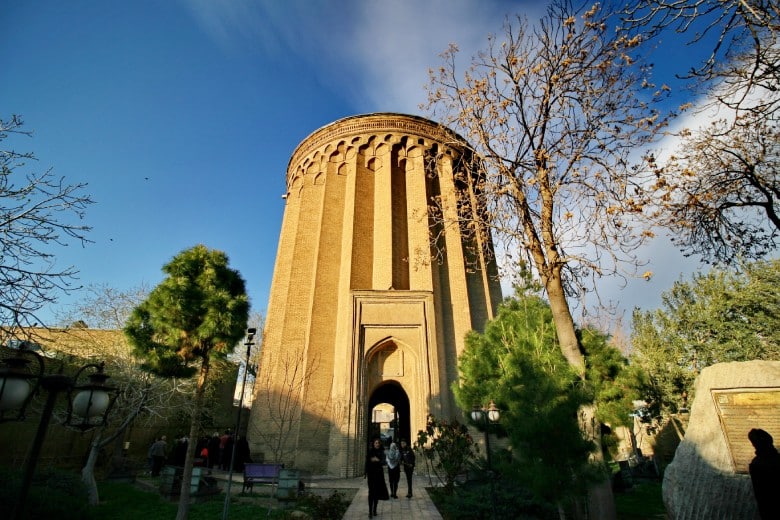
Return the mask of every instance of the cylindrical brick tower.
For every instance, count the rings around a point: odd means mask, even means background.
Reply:
[[[449,130],[424,118],[390,113],[380,113],[344,118],[315,131],[296,148],[288,166],[286,204],[268,307],[248,434],[253,453],[262,453],[263,459],[322,474],[344,477],[362,475],[373,406],[385,402],[394,406],[396,436],[414,440],[430,413],[440,418],[461,417],[449,388],[457,378],[457,361],[469,329],[481,330],[501,300],[500,287],[489,241],[482,240],[461,217],[479,209],[479,174],[470,167],[474,162],[463,139]]]

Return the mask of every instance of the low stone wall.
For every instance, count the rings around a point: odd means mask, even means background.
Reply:
[[[685,437],[678,447],[673,461],[666,469],[663,482],[663,497],[669,519],[678,520],[704,519],[708,520],[759,519],[750,478],[745,469],[747,433],[750,427],[764,429],[773,434],[776,446],[780,438],[777,406],[761,406],[745,407],[744,413],[735,405],[730,415],[725,415],[713,396],[726,395],[718,398],[724,401],[734,397],[748,402],[750,396],[775,396],[780,389],[780,362],[751,361],[716,364],[703,370],[697,379],[695,396]]]

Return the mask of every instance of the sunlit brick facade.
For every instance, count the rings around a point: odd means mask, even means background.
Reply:
[[[248,434],[253,452],[314,473],[350,477],[362,474],[372,407],[384,401],[393,404],[398,412],[398,435],[411,436],[424,427],[428,413],[442,418],[459,417],[450,388],[457,377],[457,361],[469,329],[481,330],[502,297],[489,245],[464,234],[459,225],[442,225],[437,214],[452,215],[479,200],[478,185],[463,140],[442,126],[420,117],[379,113],[346,118],[320,128],[304,140],[293,153],[287,172],[286,204],[265,325],[260,364]]]

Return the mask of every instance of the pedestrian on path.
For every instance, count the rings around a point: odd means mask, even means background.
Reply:
[[[401,463],[403,466],[408,488],[407,498],[413,498],[412,487],[412,481],[416,458],[414,452],[404,439],[400,439],[400,453]]]
[[[377,437],[367,451],[365,473],[368,483],[369,518],[377,515],[378,500],[388,500],[389,496],[384,477],[384,473],[385,453],[380,439]]]
[[[152,459],[152,467],[151,476],[155,477],[159,476],[166,458],[167,444],[167,439],[165,435],[163,435],[150,447],[149,454]]]
[[[401,469],[400,464],[400,451],[395,443],[391,443],[387,456],[387,462],[390,492],[390,497],[396,499],[398,498],[397,493],[400,477],[400,473]]]

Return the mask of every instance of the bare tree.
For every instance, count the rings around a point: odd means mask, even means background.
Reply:
[[[64,367],[82,366],[86,363],[105,363],[105,373],[110,375],[109,384],[117,389],[118,394],[107,423],[93,434],[88,455],[81,472],[83,481],[87,487],[90,504],[97,505],[100,500],[94,474],[100,452],[117,439],[122,437],[127,428],[136,421],[156,421],[169,418],[178,412],[189,412],[192,406],[191,395],[194,389],[194,380],[190,378],[161,378],[141,369],[120,329],[104,330],[76,327],[64,329],[24,329],[40,346],[50,363],[59,363]],[[66,410],[57,410],[55,416],[63,425],[66,421]]]
[[[262,422],[259,427],[254,427],[250,433],[268,451],[272,461],[289,464],[294,461],[297,443],[291,439],[302,419],[301,414],[306,413],[317,418],[312,428],[307,428],[306,433],[313,441],[321,434],[325,424],[326,411],[330,406],[330,395],[314,403],[305,398],[301,401],[301,396],[309,396],[310,392],[303,391],[311,380],[312,374],[316,372],[319,364],[319,357],[307,363],[302,352],[285,351],[278,354],[278,359],[263,357],[263,361],[276,367],[274,381],[269,379],[259,382],[260,386],[255,388],[253,407],[257,407],[261,410]]]
[[[55,313],[60,326],[67,327],[80,323],[92,329],[119,330],[123,328],[133,309],[147,297],[150,289],[144,285],[126,290],[121,290],[106,284],[90,284],[84,288],[82,297],[76,302],[62,309]]]
[[[21,173],[27,162],[36,159],[32,153],[15,151],[4,147],[12,137],[29,136],[30,132],[22,130],[23,122],[19,116],[13,116],[8,120],[0,120],[0,177],[0,281],[0,321],[2,327],[28,327],[41,321],[35,315],[44,305],[54,302],[60,292],[71,290],[78,271],[73,267],[58,267],[53,246],[64,245],[71,241],[87,243],[86,234],[91,228],[83,223],[86,208],[94,202],[84,192],[86,184],[67,184],[63,177],[56,177],[51,169],[38,173],[33,172]]]
[[[192,413],[191,396],[194,392],[195,382],[192,378],[163,378],[140,369],[131,354],[127,351],[106,359],[104,355],[98,359],[106,362],[106,371],[112,375],[111,382],[118,388],[118,396],[111,413],[110,422],[95,433],[91,441],[89,454],[81,471],[82,480],[88,488],[89,504],[96,505],[100,502],[94,474],[96,462],[101,451],[121,437],[130,425],[137,421],[146,422],[169,418],[178,413]]]
[[[701,80],[698,86],[715,94],[713,100],[739,111],[752,111],[764,114],[774,114],[780,106],[780,99],[776,96],[754,98],[755,93],[776,93],[780,84],[780,50],[780,2],[776,0],[638,0],[628,4],[624,18],[626,30],[639,32],[645,40],[661,35],[671,30],[688,37],[688,46],[706,46],[705,59],[699,63],[693,63],[685,73],[685,77]]]
[[[698,254],[706,261],[729,264],[741,258],[757,259],[775,251],[780,238],[780,128],[777,121],[769,121],[754,112],[747,112],[734,122],[721,119],[690,134],[685,133],[683,143],[676,152],[658,171],[659,200],[665,201],[659,214],[661,223],[672,231],[672,241],[687,254]]]
[[[717,120],[701,128],[683,129],[677,134],[681,141],[672,158],[662,161],[651,158],[650,167],[657,177],[658,223],[670,229],[675,243],[687,254],[700,254],[703,260],[729,264],[740,258],[757,259],[776,249],[780,235],[778,216],[778,135],[780,127],[780,4],[777,0],[642,0],[632,4],[625,15],[626,28],[649,39],[673,30],[688,37],[688,45],[704,48],[706,57],[702,62],[693,64],[684,76],[693,81],[694,91],[705,97],[697,106],[697,115],[705,115],[704,111],[717,110]]]
[[[551,304],[562,349],[568,361],[581,372],[584,366],[567,297],[581,294],[595,278],[612,274],[635,273],[639,263],[634,250],[653,234],[636,226],[635,216],[643,211],[644,187],[629,164],[630,153],[653,140],[668,122],[652,105],[665,95],[667,89],[650,83],[648,67],[634,61],[641,39],[613,33],[607,21],[610,14],[595,6],[588,10],[576,9],[566,2],[554,2],[540,22],[532,25],[519,16],[515,22],[506,21],[503,39],[490,36],[487,50],[478,54],[462,77],[456,67],[457,48],[453,46],[443,55],[444,64],[431,74],[428,107],[441,122],[457,131],[473,145],[483,175],[474,188],[487,202],[483,212],[456,215],[476,222],[460,222],[463,227],[489,230],[502,249],[520,256],[511,258],[509,269],[519,274],[527,265],[539,276]]]

